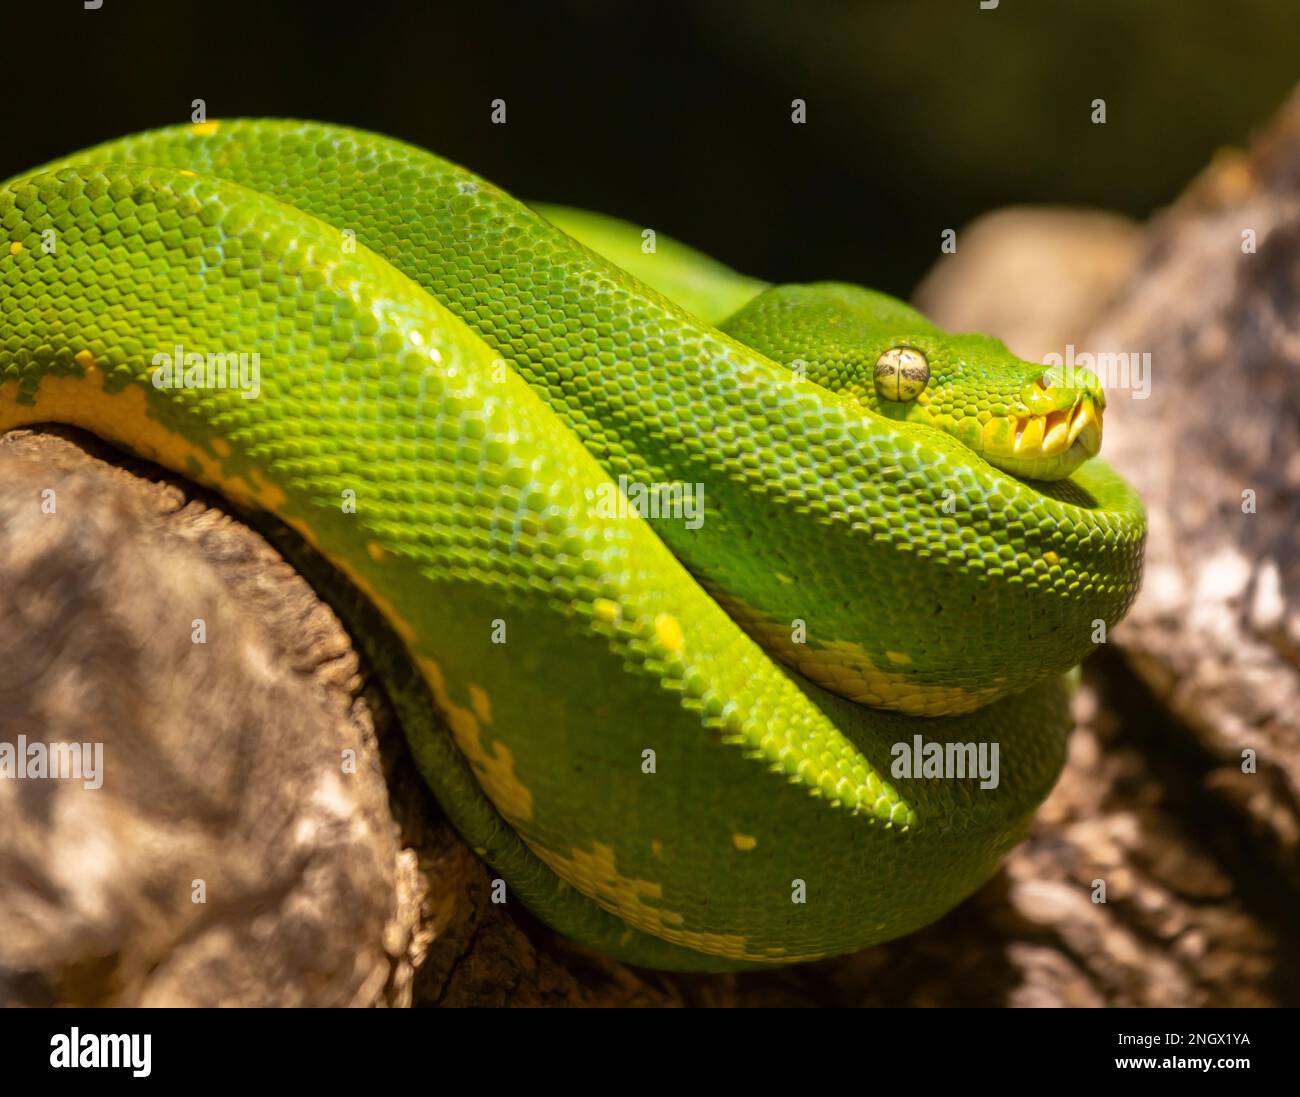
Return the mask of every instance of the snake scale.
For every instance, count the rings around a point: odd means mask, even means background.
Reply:
[[[931,922],[982,884],[1019,837],[1063,766],[1068,700],[1063,677],[1126,612],[1139,582],[1145,527],[1140,501],[1096,455],[1105,398],[1095,377],[1020,361],[988,336],[945,334],[903,303],[852,285],[766,286],[616,220],[559,208],[532,209],[464,169],[396,140],[322,123],[242,119],[165,128],[109,142],[10,181],[0,190],[0,431],[45,421],[79,426],[287,525],[377,612],[403,655],[392,683],[416,763],[454,824],[530,909],[572,939],[629,962],[670,969],[731,970],[814,959],[899,936]],[[900,744],[999,746],[998,777],[897,771]]]

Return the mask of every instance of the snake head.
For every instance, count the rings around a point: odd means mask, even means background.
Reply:
[[[1068,366],[1045,366],[1016,359],[999,340],[975,334],[916,340],[929,346],[940,364],[930,367],[932,377],[911,408],[880,398],[875,409],[891,417],[929,423],[952,435],[994,466],[1019,477],[1049,481],[1063,479],[1100,451],[1105,394],[1098,377],[1089,370]],[[881,355],[887,359],[893,348],[887,348]]]
[[[995,467],[1024,479],[1061,480],[1100,451],[1105,395],[1097,375],[1079,367],[1035,364],[1017,358],[1000,341],[985,335],[945,333],[912,308],[896,300],[855,286],[828,283],[805,286],[779,286],[762,293],[722,326],[741,341],[779,361],[803,363],[805,376],[887,418],[935,427],[951,435]]]

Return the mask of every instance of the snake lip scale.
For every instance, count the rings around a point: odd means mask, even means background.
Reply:
[[[0,431],[48,421],[77,426],[208,487],[291,530],[314,583],[341,611],[389,689],[418,767],[453,824],[530,909],[573,940],[626,961],[667,969],[736,971],[847,953],[930,924],[981,885],[1025,832],[1064,763],[1069,714],[1064,676],[1128,610],[1140,580],[1146,517],[1132,489],[1098,457],[1105,395],[1095,377],[1021,361],[988,335],[945,333],[901,301],[842,282],[770,287],[662,236],[647,254],[639,226],[560,206],[529,207],[465,169],[391,138],[323,123],[255,118],[170,127],[110,141],[7,181],[0,195]],[[203,383],[153,384],[156,354],[256,354],[257,392]],[[998,776],[896,772],[894,747],[918,742],[997,756]],[[703,486],[700,520],[593,505],[593,500],[667,484]]]

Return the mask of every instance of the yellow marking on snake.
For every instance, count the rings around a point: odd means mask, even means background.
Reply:
[[[15,241],[10,244],[9,250],[11,255],[16,255],[23,251],[23,244],[19,241]]]
[[[191,128],[192,135],[201,137],[214,135],[218,131],[220,123],[217,121],[207,121],[209,122],[194,123]]]
[[[592,604],[593,612],[597,619],[607,624],[614,625],[618,623],[621,618],[621,609],[617,603],[607,598],[595,598]]]
[[[471,707],[480,721],[484,723],[491,723],[492,721],[490,697],[486,691],[476,684],[470,683],[469,690]]]
[[[382,562],[386,555],[385,550],[379,542],[370,539],[366,544],[366,550],[368,555],[376,562]]]
[[[680,623],[677,618],[669,614],[661,614],[655,618],[654,624],[656,636],[661,646],[670,652],[675,653],[680,651],[685,641]]]
[[[151,415],[145,390],[137,384],[129,384],[115,392],[105,391],[105,376],[90,350],[82,350],[73,357],[82,370],[81,376],[44,375],[31,403],[19,404],[17,381],[9,381],[0,386],[0,431],[48,422],[61,422],[81,428],[178,473],[192,476],[228,495],[241,505],[275,510],[285,503],[284,492],[255,472],[246,476],[229,476],[207,447],[169,429]]]
[[[821,645],[821,649],[807,648],[808,663],[800,662],[799,669],[855,702],[881,707],[895,708],[910,715],[939,715],[968,712],[989,703],[1002,692],[992,687],[972,691],[959,686],[947,686],[926,682],[911,674],[893,672],[875,666],[866,650],[858,644],[845,641],[831,641]]]
[[[693,931],[681,928],[684,920],[681,914],[657,905],[663,901],[663,886],[655,881],[625,877],[618,871],[614,850],[603,843],[593,840],[590,852],[574,848],[567,856],[531,843],[530,847],[561,877],[595,899],[604,908],[636,928],[682,946],[712,955],[748,960],[774,960],[779,957],[785,962],[819,959],[820,953],[792,957],[774,949],[752,950],[746,936]]]
[[[737,850],[744,851],[749,851],[755,849],[758,843],[757,837],[739,833],[733,833],[732,838],[733,844]]]
[[[501,814],[511,820],[531,820],[534,808],[532,792],[520,781],[515,772],[514,756],[508,745],[500,740],[492,744],[491,753],[483,746],[478,718],[472,709],[454,703],[447,690],[445,678],[439,664],[428,656],[417,656],[416,660],[426,680],[459,748],[474,769],[486,794]]]
[[[928,716],[962,713],[974,710],[1002,696],[1005,690],[997,685],[975,690],[926,682],[916,675],[877,667],[866,649],[855,643],[840,640],[795,645],[786,625],[759,617],[739,601],[719,597],[730,615],[765,648],[789,662],[814,681],[855,702],[877,707],[895,708],[910,715]],[[911,665],[910,655],[890,651],[886,656],[900,666]]]

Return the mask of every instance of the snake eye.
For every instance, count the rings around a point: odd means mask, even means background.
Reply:
[[[913,401],[926,387],[930,377],[930,371],[926,357],[919,351],[911,347],[899,346],[888,349],[879,358],[874,369],[874,384],[877,393],[882,399],[899,402]]]

